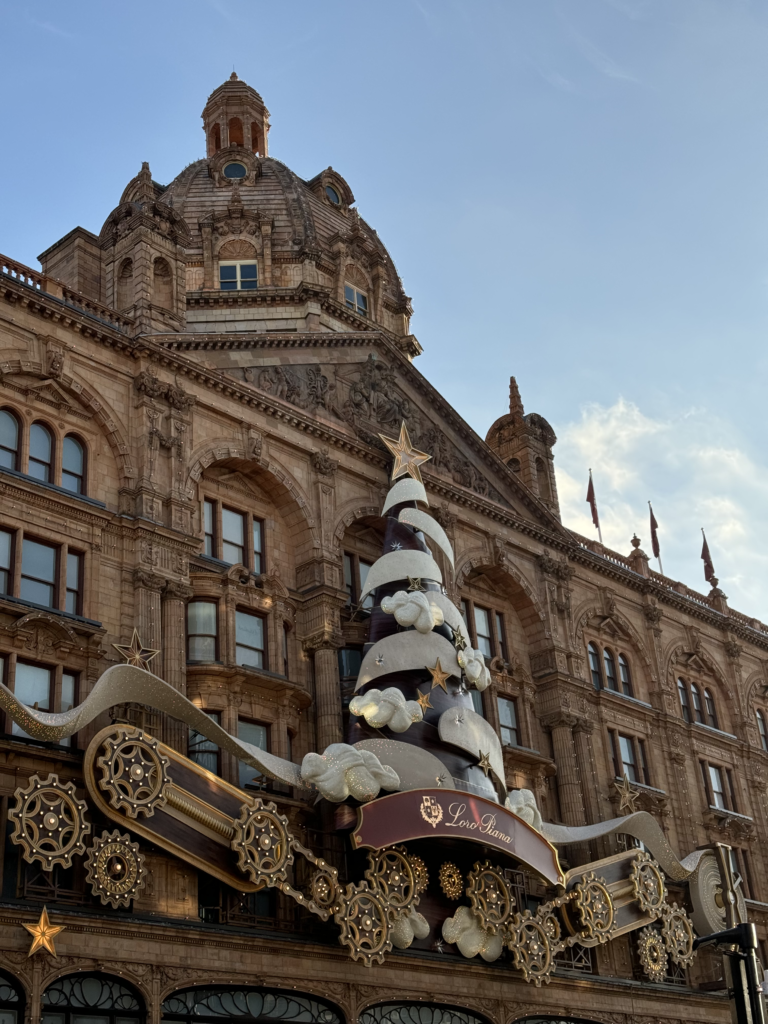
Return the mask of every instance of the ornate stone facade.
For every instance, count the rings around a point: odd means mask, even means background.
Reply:
[[[362,573],[381,552],[380,511],[390,459],[378,436],[406,423],[415,445],[433,456],[422,470],[431,505],[456,552],[455,574],[437,551],[450,597],[464,602],[475,645],[487,648],[493,682],[477,707],[502,736],[507,785],[533,790],[546,820],[578,827],[626,813],[627,801],[655,816],[678,855],[712,842],[729,842],[762,943],[768,938],[767,790],[768,626],[729,608],[721,590],[704,596],[653,572],[637,544],[626,558],[572,533],[560,521],[552,459],[555,434],[541,415],[525,413],[513,379],[509,408],[482,442],[414,367],[421,346],[409,332],[410,302],[379,236],[357,214],[349,185],[330,167],[307,183],[267,154],[268,113],[259,95],[234,78],[214,92],[203,114],[208,153],[165,187],[153,181],[145,163],[98,236],[78,228],[42,254],[43,275],[5,259],[0,277],[0,483],[3,550],[0,643],[5,685],[55,712],[83,699],[136,627],[145,645],[160,650],[156,671],[232,732],[257,733],[276,755],[294,760],[343,738],[352,671],[365,639],[365,613],[351,609]],[[21,982],[31,1023],[39,1020],[41,995],[54,978],[91,970],[131,982],[155,1023],[168,994],[193,985],[255,985],[299,991],[331,1002],[349,1022],[375,1004],[397,1000],[451,1005],[498,1024],[534,1015],[573,1016],[618,1024],[728,1020],[717,960],[700,957],[686,973],[656,985],[639,975],[635,938],[624,935],[579,964],[564,962],[547,989],[529,990],[511,964],[464,961],[439,941],[431,954],[398,953],[373,970],[351,962],[326,934],[300,931],[287,900],[242,904],[173,858],[148,850],[146,880],[130,915],[95,904],[76,876],[40,876],[6,843],[2,855],[0,965]],[[0,821],[6,822],[10,796],[33,775],[56,771],[62,781],[82,785],[82,750],[106,720],[82,730],[70,747],[44,747],[7,730],[0,740]],[[43,952],[27,960],[27,923],[45,902],[64,930],[57,938],[58,960]],[[184,753],[195,741],[178,724],[135,705],[118,709],[117,718],[142,724]],[[278,786],[271,797],[300,832],[320,827],[312,807]],[[230,782],[250,784],[231,753],[202,749],[195,755]],[[260,623],[259,669],[242,666],[242,616]],[[39,577],[24,541],[42,544],[55,568],[50,581]],[[593,850],[565,850],[570,866],[618,849],[615,838]],[[74,439],[84,456],[80,483],[73,464]]]

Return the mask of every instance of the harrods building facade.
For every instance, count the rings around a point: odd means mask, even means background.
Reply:
[[[561,524],[553,463],[554,433],[544,416],[526,412],[513,377],[508,408],[482,440],[418,372],[419,343],[408,328],[412,309],[388,249],[356,210],[350,185],[330,166],[306,182],[268,152],[269,114],[260,96],[234,75],[210,95],[203,113],[206,153],[166,186],[156,183],[145,162],[96,235],[78,226],[41,254],[42,273],[3,256],[0,295],[0,667],[3,685],[30,709],[55,715],[79,706],[137,633],[145,649],[159,651],[148,667],[233,736],[294,764],[347,736],[350,705],[368,634],[370,598],[361,599],[368,571],[381,554],[391,457],[378,435],[396,436],[404,422],[415,446],[432,457],[421,469],[432,514],[453,546],[455,567],[436,549],[448,597],[463,611],[473,647],[484,653],[492,683],[471,702],[500,739],[506,788],[532,790],[544,821],[578,830],[642,809],[654,817],[677,859],[712,843],[726,843],[752,921],[768,955],[768,626],[730,607],[718,587],[703,595],[652,571],[638,542],[617,554]],[[345,819],[297,788],[261,776],[233,753],[147,701],[117,702],[61,743],[35,739],[5,711],[0,746],[0,1019],[6,1024],[119,1024],[233,1017],[340,1022],[397,1020],[497,1024],[546,1017],[628,1023],[729,1020],[720,959],[707,952],[650,980],[631,930],[599,945],[563,948],[546,985],[530,985],[509,957],[490,962],[462,954],[439,934],[372,965],[348,957],[333,929],[311,918],[282,890],[241,891],[156,844],[141,841],[145,884],[126,908],[97,899],[81,856],[48,871],[13,842],[13,794],[50,773],[83,796],[84,753],[98,732],[116,722],[138,727],[230,786],[272,801],[302,841],[345,873]],[[636,841],[620,833],[558,847],[563,869],[626,852]],[[29,957],[30,934],[44,907],[56,927],[55,956],[43,948]],[[550,893],[529,878],[519,891],[531,908]]]

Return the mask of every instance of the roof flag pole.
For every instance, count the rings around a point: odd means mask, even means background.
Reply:
[[[589,474],[589,482],[586,500],[590,505],[593,523],[597,529],[601,546],[603,542],[597,507],[596,498],[592,475],[592,471],[590,467]]]
[[[703,539],[703,545],[701,554],[701,558],[704,563],[704,572],[705,580],[715,586],[716,586],[715,576],[715,572],[705,533],[703,528],[701,528]]]
[[[658,560],[660,573],[663,575],[663,568],[660,553],[660,548],[657,531],[658,531],[658,524],[655,518],[650,500],[649,500],[648,502],[650,513],[650,526],[652,549],[654,557]]]

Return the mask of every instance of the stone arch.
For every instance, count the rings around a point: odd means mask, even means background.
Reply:
[[[731,686],[721,668],[702,646],[695,653],[696,658],[700,661],[706,673],[710,674],[715,681],[723,696],[727,697],[738,711],[738,702]],[[678,655],[692,654],[691,649],[686,649],[688,645],[679,639],[671,642],[664,654],[664,677],[666,682],[672,678],[676,679],[677,675],[687,675],[684,668],[679,670],[676,666]]]
[[[609,617],[618,626],[641,659],[648,673],[649,683],[654,680],[653,664],[647,652],[644,641],[631,622],[621,613],[615,610]],[[585,649],[584,634],[588,624],[593,618],[606,618],[604,609],[596,605],[586,606],[582,605],[574,616],[576,623],[574,635],[579,648],[579,653],[583,655],[583,649]]]
[[[347,529],[354,522],[362,518],[373,517],[381,518],[381,506],[361,504],[360,499],[354,499],[345,504],[337,515],[333,533],[333,539],[334,553],[340,557],[344,537]]]
[[[32,995],[32,985],[31,980],[25,977],[25,972],[13,970],[12,964],[4,963],[0,969],[0,985],[7,984],[13,989],[17,989],[20,996],[19,1009],[20,1011],[17,1018],[18,1024],[21,1024],[26,1018],[26,1010]]]
[[[117,281],[116,285],[117,297],[116,308],[119,310],[125,310],[131,307],[134,301],[134,283],[133,279],[134,275],[133,261],[129,256],[120,263],[117,274]]]
[[[130,969],[130,964],[109,965],[97,960],[89,963],[85,962],[74,968],[72,964],[53,967],[49,974],[42,977],[40,986],[41,1000],[49,987],[55,982],[69,976],[81,977],[87,974],[102,975],[109,979],[119,983],[127,983],[128,987],[133,988],[143,1001],[146,1021],[150,1019],[152,1006],[152,989],[146,985],[143,978]]]
[[[425,1024],[427,1019],[424,1011],[431,1009],[437,1014],[456,1015],[451,1024],[494,1024],[499,1019],[497,1013],[489,1010],[487,1006],[482,1009],[469,1005],[460,998],[454,999],[441,999],[437,994],[426,996],[421,995],[409,997],[404,993],[401,998],[382,998],[381,992],[377,998],[370,998],[362,1002],[357,1009],[356,1020],[359,1024],[374,1024],[378,1015],[372,1013],[377,1009],[385,1011],[389,1007],[396,1013],[388,1020],[397,1021],[401,1024]],[[399,1008],[416,1010],[415,1014],[400,1014],[395,1011]],[[435,1020],[443,1024],[450,1024],[451,1016],[443,1016],[442,1021],[436,1015]],[[461,1015],[465,1015],[470,1020],[462,1022]],[[380,1019],[387,1022],[387,1017],[382,1014]]]
[[[170,264],[165,257],[158,257],[153,261],[152,274],[152,304],[169,311],[173,309],[173,277]]]
[[[217,255],[218,260],[256,259],[257,255],[257,251],[255,245],[251,242],[245,239],[237,238],[232,238],[223,243],[219,249]]]
[[[518,568],[510,562],[504,553],[494,561],[490,559],[486,551],[482,550],[465,556],[461,561],[457,561],[455,576],[455,586],[458,590],[467,583],[469,575],[478,569],[487,568],[509,577],[524,595],[541,624],[545,624],[546,618],[540,601],[530,583]]]
[[[762,688],[764,692],[768,687],[765,674],[759,668],[748,676],[743,688],[745,697],[744,696],[746,711],[751,712],[755,709],[758,696],[758,688]],[[761,693],[762,700],[757,702],[768,709],[768,692],[764,697]]]
[[[132,459],[125,428],[119,424],[112,409],[86,385],[72,375],[62,373],[55,376],[56,385],[75,398],[77,402],[89,411],[110,445],[117,465],[120,478],[120,486],[128,486],[137,474]],[[0,371],[6,376],[17,374],[25,374],[50,381],[50,375],[43,363],[30,361],[16,359],[0,362]]]
[[[239,983],[233,981],[231,974],[222,977],[215,974],[198,973],[193,984],[173,981],[160,990],[159,997],[160,1009],[169,998],[175,995],[179,996],[183,993],[212,989],[223,991],[243,991],[275,993],[288,998],[292,996],[307,997],[318,1001],[334,1011],[341,1022],[351,1019],[348,1008],[338,996],[330,997],[324,992],[315,992],[311,983],[302,983],[300,991],[297,986],[285,987],[271,985],[245,980]],[[236,1017],[229,1017],[230,1021],[236,1020]],[[253,1018],[244,1017],[245,1022]]]
[[[371,281],[369,277],[363,270],[358,263],[348,261],[345,266],[344,271],[345,281],[369,292],[371,288]]]
[[[185,484],[185,492],[190,500],[194,499],[196,487],[204,471],[217,463],[230,462],[247,473],[255,468],[263,475],[267,475],[273,479],[275,505],[284,517],[289,531],[297,540],[305,531],[309,538],[311,551],[302,551],[300,543],[296,550],[297,564],[309,557],[321,547],[320,536],[309,499],[294,477],[283,467],[270,460],[262,452],[260,444],[248,450],[243,441],[233,438],[219,438],[204,442],[192,452]]]

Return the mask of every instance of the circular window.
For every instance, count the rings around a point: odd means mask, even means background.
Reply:
[[[224,176],[230,179],[241,179],[246,177],[247,171],[246,167],[240,163],[234,162],[226,165],[224,169]]]
[[[341,205],[341,200],[338,193],[331,185],[325,187],[325,191],[327,196],[334,205]]]

